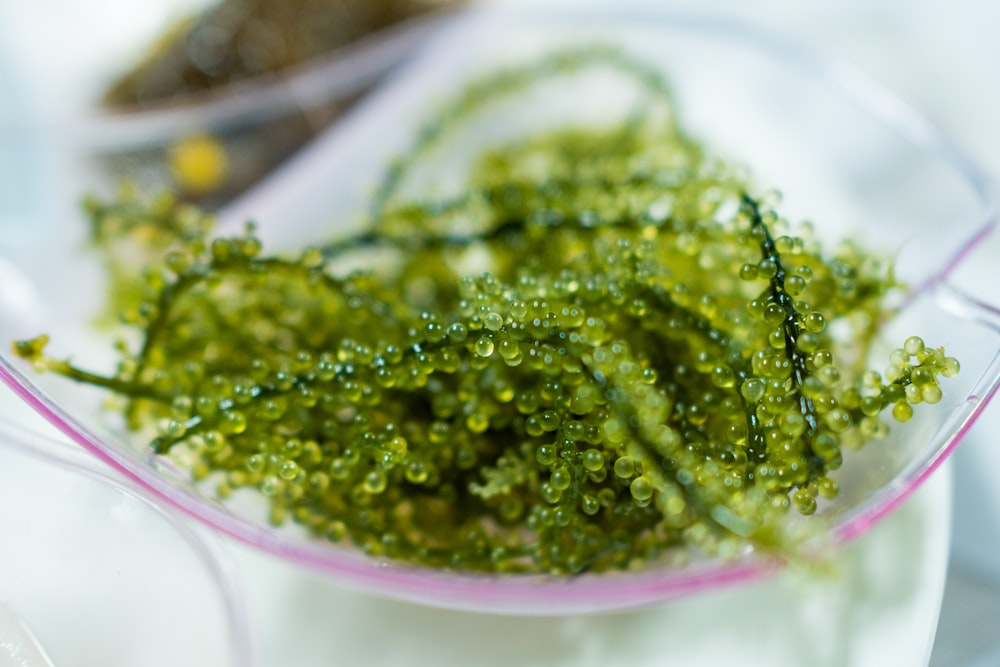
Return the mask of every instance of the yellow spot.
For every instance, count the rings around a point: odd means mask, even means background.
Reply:
[[[219,140],[209,135],[190,135],[177,140],[168,150],[168,162],[171,173],[179,185],[190,192],[199,193],[206,193],[214,190],[221,186],[225,179],[228,171],[228,159],[225,149]]]

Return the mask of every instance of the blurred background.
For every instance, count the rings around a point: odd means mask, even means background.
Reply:
[[[240,12],[216,14],[217,24],[183,23],[192,13],[215,5],[211,0],[5,0],[0,3],[0,140],[16,147],[21,128],[44,127],[75,140],[130,148],[109,150],[107,168],[179,187],[192,199],[212,207],[257,181],[271,166],[308,141],[423,39],[431,39],[447,2],[349,2],[353,33],[305,16],[331,17],[319,0],[290,2],[270,20],[283,28],[239,30]],[[994,82],[1000,61],[1000,4],[966,0],[948,2],[900,0],[827,2],[779,0],[635,0],[624,5],[725,16],[750,23],[856,65],[933,120],[995,178],[1000,178],[1000,87]],[[617,617],[603,622],[618,634],[601,645],[588,620],[528,623],[514,618],[481,623],[452,613],[424,611],[346,593],[236,545],[229,544],[259,633],[264,664],[320,664],[331,644],[318,638],[330,618],[372,644],[384,633],[399,640],[398,651],[380,647],[372,664],[420,664],[432,654],[441,665],[467,659],[473,653],[426,644],[426,637],[474,637],[484,632],[518,635],[535,651],[533,664],[553,664],[573,654],[579,664],[607,664],[608,656],[631,645],[631,664],[657,664],[638,648],[664,623],[677,623],[691,633],[718,615],[719,598],[674,605],[659,615]],[[947,555],[908,585],[929,587],[920,616],[889,628],[869,605],[870,625],[889,646],[866,655],[890,656],[887,662],[854,661],[834,652],[829,664],[1000,665],[1000,645],[993,629],[1000,620],[1000,489],[1000,405],[993,405],[960,445],[942,476],[955,481],[921,510],[933,515],[944,501],[951,515],[938,517],[925,542]],[[192,134],[185,142],[148,140],[128,145],[129,135],[176,137],[170,105],[218,84],[240,86],[285,62],[321,57],[326,44],[355,44],[375,30],[395,32],[368,71],[348,66],[339,89],[281,88],[277,97],[248,97],[248,109],[212,103],[207,114],[243,114],[246,132],[206,137]],[[16,215],[47,195],[33,190],[15,150],[0,154],[0,235],[27,233]],[[200,47],[190,62],[164,48],[169,68],[150,68],[110,88],[99,84],[129,70],[168,27],[201,30]],[[804,614],[823,614],[790,583],[778,589],[757,588],[739,593],[723,602],[744,609],[784,603]],[[965,281],[969,290],[996,304],[1000,270],[1000,239],[994,237]],[[124,109],[142,105],[156,112],[130,127],[110,129],[98,119],[83,121],[98,104]],[[269,114],[287,114],[279,133],[265,136],[255,129],[262,107]],[[3,417],[46,428],[4,393]],[[900,641],[925,642],[907,636],[908,629],[935,635],[932,651],[903,649]],[[496,647],[498,659],[524,659],[514,648]],[[570,650],[591,637],[586,659]],[[265,58],[253,45],[278,44]],[[550,5],[579,5],[581,0],[547,0]],[[291,113],[277,98],[295,100]],[[230,3],[244,11],[254,2]],[[829,603],[830,590],[814,598]],[[297,38],[307,29],[313,41]],[[94,91],[106,90],[103,103]],[[906,654],[905,663],[890,657]]]

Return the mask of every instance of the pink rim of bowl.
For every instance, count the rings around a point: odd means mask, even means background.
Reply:
[[[225,509],[175,485],[149,467],[101,439],[53,401],[8,360],[0,356],[0,377],[27,403],[68,436],[164,502],[237,539],[295,563],[328,573],[346,586],[407,600],[454,609],[522,614],[590,613],[635,607],[733,583],[749,581],[779,568],[779,563],[751,558],[725,563],[699,562],[678,570],[654,570],[568,579],[523,576],[494,577],[452,573],[371,561],[358,554],[302,540],[291,541],[265,527],[227,513]],[[923,152],[951,167],[975,193],[982,211],[978,230],[958,251],[944,269],[917,289],[918,293],[939,288],[950,290],[967,317],[997,321],[997,310],[965,296],[947,284],[946,278],[994,230],[997,216],[997,196],[992,183],[967,156],[930,123],[887,90],[846,64],[813,54],[740,26],[715,20],[631,12],[611,14],[614,20],[654,22],[709,31],[743,40],[784,64],[806,70],[833,92],[873,116]],[[929,452],[919,460],[913,461],[889,484],[881,488],[863,504],[838,517],[833,532],[834,541],[843,542],[860,535],[902,503],[944,461],[971,426],[1000,386],[1000,356],[994,356],[964,403],[954,409]],[[591,19],[602,14],[582,11],[579,16]],[[545,18],[545,13],[526,13],[527,18]],[[489,21],[490,11],[480,12]]]

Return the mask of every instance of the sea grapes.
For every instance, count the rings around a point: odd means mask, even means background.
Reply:
[[[391,166],[373,202],[371,224],[364,232],[290,255],[266,253],[250,225],[242,236],[212,237],[208,216],[163,195],[149,202],[129,191],[116,202],[87,205],[95,228],[116,239],[153,220],[159,232],[145,249],[155,258],[137,277],[115,272],[115,293],[124,323],[141,334],[135,350],[124,347],[117,371],[105,377],[45,355],[46,337],[15,343],[17,353],[48,370],[113,390],[128,399],[125,413],[131,428],[157,428],[152,448],[187,464],[194,479],[213,484],[222,498],[249,487],[268,499],[272,523],[295,521],[331,541],[349,540],[370,555],[441,567],[501,572],[574,573],[638,567],[680,546],[729,557],[750,548],[786,549],[786,513],[810,514],[839,491],[833,475],[848,450],[888,433],[882,413],[906,422],[915,403],[940,401],[939,379],[958,372],[958,362],[913,336],[894,352],[884,375],[863,368],[864,357],[895,283],[889,262],[848,242],[828,253],[808,231],[781,218],[772,197],[753,195],[745,176],[678,129],[671,114],[648,113],[603,126],[552,130],[481,151],[463,194],[443,202],[402,197],[395,191],[430,144],[447,140],[442,120],[467,116],[496,90],[506,96],[546,75],[604,62],[628,70],[628,58],[599,49],[601,57],[560,54],[533,69],[506,71],[476,82],[421,133],[413,150]],[[655,105],[669,102],[665,85],[634,64]],[[369,261],[364,270],[341,270],[345,256]]]

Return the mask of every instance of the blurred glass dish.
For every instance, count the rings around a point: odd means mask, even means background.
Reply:
[[[449,4],[448,0],[220,0],[196,16],[171,26],[154,41],[144,57],[110,86],[103,96],[103,105],[115,109],[139,108],[174,103],[190,96],[268,75],[280,75],[287,70],[350,45],[407,20]]]
[[[93,155],[93,164],[110,180],[127,179],[148,190],[169,187],[204,206],[215,207],[243,191],[316,135],[443,24],[454,2],[429,0],[297,0],[293,3],[225,0],[161,36],[142,65],[117,81],[92,80],[87,108],[77,117],[56,115],[54,122],[38,128],[29,124],[9,131],[44,133],[63,146],[72,142]]]
[[[165,35],[146,59],[107,90],[101,103],[116,114],[114,120],[145,117],[148,128],[156,123],[147,119],[172,113],[176,123],[165,146],[117,146],[106,153],[102,161],[109,172],[156,183],[173,183],[184,195],[208,206],[224,201],[248,187],[328,125],[428,34],[449,2],[426,0],[287,0],[257,2],[225,0],[173,34]],[[269,113],[262,95],[282,100]],[[181,122],[178,111],[189,116]]]
[[[0,424],[0,526],[5,548],[0,553],[0,618],[0,664],[9,652],[14,664],[50,664],[43,662],[16,662],[42,658],[38,646],[59,667],[78,665],[128,666],[229,665],[242,667],[255,664],[240,589],[235,585],[226,557],[193,526],[143,498],[98,468],[93,459],[66,443],[51,441],[6,424]],[[25,641],[26,632],[34,635],[35,648]]]
[[[222,211],[222,227],[231,230],[250,218],[260,223],[260,235],[271,248],[292,248],[328,238],[358,218],[386,164],[409,145],[412,134],[433,103],[470,75],[508,62],[521,62],[564,43],[612,43],[661,68],[672,83],[682,123],[720,155],[737,157],[752,167],[756,181],[781,187],[789,218],[814,217],[823,240],[851,237],[868,246],[897,252],[897,275],[912,287],[898,316],[886,325],[874,354],[888,354],[890,344],[914,332],[945,343],[963,363],[963,374],[948,383],[945,401],[922,411],[886,441],[851,454],[838,476],[842,496],[823,511],[836,541],[858,535],[904,500],[945,458],[1000,384],[996,310],[966,297],[947,278],[996,224],[995,192],[976,167],[921,117],[863,76],[842,65],[820,59],[742,27],[714,21],[597,10],[556,13],[487,11],[469,14],[416,61],[258,187]],[[164,498],[225,532],[298,563],[322,569],[346,583],[380,593],[440,606],[514,613],[588,612],[640,605],[754,577],[771,565],[753,557],[726,563],[698,560],[683,568],[652,567],[644,571],[570,578],[472,576],[373,561],[351,550],[309,539],[294,528],[270,528],[264,507],[220,503],[168,461],[154,457],[139,440],[121,432],[100,409],[101,393],[50,377],[27,379],[16,365],[5,360],[0,372],[17,392],[72,437]],[[74,342],[74,350],[53,350],[53,356],[100,356],[94,333],[81,323],[100,308],[101,278],[98,263],[75,252],[78,234],[62,232],[21,246],[13,266],[46,311],[30,319],[0,311],[7,340],[49,331]],[[623,112],[619,97],[598,86],[570,82],[537,99],[527,114],[500,104],[459,134],[461,151],[544,124],[612,117]],[[65,155],[77,176],[88,174],[87,156]]]

